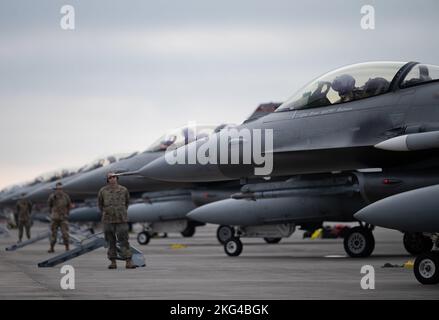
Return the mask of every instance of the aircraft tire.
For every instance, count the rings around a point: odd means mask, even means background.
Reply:
[[[229,256],[233,257],[238,256],[242,253],[243,246],[242,243],[239,238],[234,238],[234,237],[230,239],[224,244],[224,249],[226,254]]]
[[[411,254],[416,256],[417,255],[424,253],[430,252],[433,246],[433,241],[428,237],[427,237],[420,233],[406,233],[408,232],[404,233],[403,242],[405,249]]]
[[[148,232],[144,231],[143,231],[137,234],[137,240],[140,245],[147,245],[149,242],[151,238],[151,236]]]
[[[375,240],[372,232],[370,229],[362,227],[355,227],[348,230],[344,238],[344,248],[346,252],[350,257],[357,258],[369,257],[372,253],[375,247]]]
[[[181,232],[181,235],[184,237],[191,237],[195,234],[196,230],[195,226],[189,223],[185,229]]]
[[[220,225],[217,229],[217,238],[220,243],[224,245],[227,241],[228,240],[234,237],[235,231],[233,227],[226,225]]]
[[[439,282],[439,254],[434,252],[430,252],[428,253],[424,253],[418,256],[415,261],[414,266],[414,273],[416,278],[420,283],[425,285],[438,284]]]
[[[269,244],[276,244],[280,242],[282,238],[280,237],[273,238],[267,237],[263,239],[265,240],[265,242]]]

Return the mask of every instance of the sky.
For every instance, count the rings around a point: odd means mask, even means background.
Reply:
[[[439,2],[435,0],[405,1],[398,0],[308,1],[274,0],[225,0],[219,1],[197,0],[172,1],[52,0],[1,0],[0,9],[0,189],[10,184],[25,181],[51,170],[81,166],[101,156],[145,149],[166,131],[194,121],[201,124],[241,123],[260,103],[285,100],[309,81],[328,71],[348,64],[377,60],[410,61],[439,64],[439,42],[437,38]],[[365,30],[360,26],[363,5],[372,5],[375,10],[375,30]],[[63,30],[60,25],[63,15],[60,11],[65,4],[73,6],[75,13],[75,30]]]

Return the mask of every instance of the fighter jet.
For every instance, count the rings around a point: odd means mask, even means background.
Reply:
[[[113,172],[119,175],[119,183],[127,187],[131,193],[160,190],[165,186],[175,186],[180,185],[185,186],[191,184],[185,183],[168,183],[138,176],[126,175],[122,175],[136,170],[148,163],[163,155],[168,148],[178,148],[178,147],[211,134],[216,126],[198,126],[197,131],[198,137],[194,136],[194,130],[192,126],[187,126],[168,131],[157,140],[144,151],[120,162],[83,174],[70,181],[64,185],[64,190],[70,194],[82,197],[90,196],[95,197],[101,187],[105,186],[106,182],[106,176],[108,172]]]
[[[241,125],[235,128],[239,132],[248,129],[252,136],[256,136],[257,130],[273,130],[273,147],[265,149],[264,155],[273,154],[273,170],[266,176],[286,176],[290,175],[370,168],[395,169],[435,167],[439,156],[439,149],[435,149],[439,144],[430,133],[439,129],[438,89],[439,67],[411,62],[371,62],[347,66],[328,73],[312,81],[281,105],[276,111],[258,119]],[[217,148],[222,132],[211,136],[207,143],[215,144],[211,148],[217,147],[216,159],[206,164],[199,163],[182,165],[170,165],[165,157],[159,158],[140,170],[139,175],[166,181],[218,181],[256,176],[256,169],[263,165],[254,163],[246,164],[241,153],[239,163],[234,163],[221,161],[221,148]],[[227,152],[230,156],[238,146],[242,150],[253,141],[239,134],[235,139],[229,139]],[[177,150],[179,154],[196,154],[207,141],[197,141]],[[404,148],[418,152],[392,152],[396,148]],[[262,134],[262,146],[269,145]],[[417,134],[417,138],[413,138],[406,139],[408,135]]]
[[[32,192],[37,189],[49,182],[52,179],[60,179],[61,177],[70,175],[75,171],[64,169],[47,173],[41,175],[29,182],[17,184],[7,188],[2,192],[3,196],[0,197],[0,209],[11,225],[16,225],[17,221],[15,206],[18,199],[26,197],[27,194]],[[36,217],[39,220],[47,221],[47,215],[45,214],[41,215],[34,212],[32,216],[33,221]]]
[[[32,180],[30,182],[20,183],[7,188],[2,192],[4,194],[0,198],[0,209],[5,210],[14,211],[16,203],[18,199],[24,197],[28,194],[39,188],[43,185],[48,182],[52,179],[59,179],[64,176],[72,174],[72,170],[63,169],[43,174]]]
[[[44,177],[40,176],[29,182],[21,183],[5,188],[0,196],[0,207],[10,206],[14,205],[18,198],[18,197],[32,189],[37,188],[40,184],[44,182],[43,178]]]
[[[26,192],[26,198],[35,203],[44,203],[45,205],[49,196],[53,191],[57,182],[61,182],[63,185],[76,178],[100,168],[104,168],[120,161],[131,158],[137,154],[137,152],[114,154],[107,156],[98,158],[87,164],[86,164],[78,169],[71,170],[65,169],[55,171],[42,175],[39,179],[41,183]],[[83,200],[82,196],[78,198],[76,194],[74,193],[70,195],[73,200]]]
[[[37,220],[43,222],[48,222],[47,199],[55,186],[56,182],[60,182],[65,183],[76,176],[120,160],[126,158],[128,154],[117,154],[99,158],[90,163],[83,166],[78,169],[74,168],[67,169],[67,168],[51,171],[43,174],[34,179],[30,182],[20,184],[7,188],[7,190],[3,192],[4,196],[0,198],[0,209],[6,213],[4,213],[12,222],[14,219],[15,206],[18,198],[28,198],[33,204],[32,220]],[[73,195],[72,200],[78,200]]]
[[[85,204],[71,211],[70,216],[70,221],[92,221],[97,222],[101,220],[101,215],[96,205],[96,197],[99,189],[106,184],[106,176],[109,171],[118,174],[120,184],[128,188],[135,203],[129,207],[128,216],[130,222],[149,222],[145,230],[139,233],[138,240],[140,244],[148,244],[151,234],[159,232],[181,232],[183,236],[192,236],[195,232],[195,227],[205,224],[187,220],[186,214],[196,206],[194,202],[193,195],[187,188],[195,188],[194,184],[188,183],[159,181],[129,174],[129,173],[137,170],[153,160],[163,155],[167,149],[179,147],[195,140],[205,138],[222,126],[200,125],[195,127],[190,125],[169,131],[162,136],[143,152],[119,162],[79,175],[64,184],[64,190],[71,195],[80,199],[86,200]],[[205,201],[215,201],[217,197],[224,198],[233,193],[222,190],[216,190],[205,195]],[[225,191],[227,196],[223,196]]]
[[[261,136],[259,150],[265,147],[264,156],[272,156],[272,170],[263,174],[272,177],[338,172],[356,177],[355,171],[374,168],[380,171],[383,185],[394,186],[393,194],[420,187],[436,184],[438,175],[439,145],[439,67],[415,62],[370,62],[343,67],[319,77],[301,89],[274,112],[254,121],[237,126],[238,134],[234,133],[227,142],[227,148],[222,150],[220,132],[205,141],[194,142],[175,151],[173,157],[186,159],[192,154],[198,154],[208,150],[217,150],[207,163],[183,164],[169,164],[170,156],[159,158],[138,171],[141,176],[168,181],[219,181],[240,178],[254,177],[265,164],[252,159],[246,162],[245,146],[254,155],[255,147],[250,138],[264,130],[272,130],[273,137],[271,146],[270,135]],[[330,210],[341,206],[330,202],[340,197],[340,193],[331,197],[320,197],[315,201],[310,201],[301,196],[289,199],[269,201],[263,198],[259,203],[266,203],[267,210],[259,209],[259,223],[265,220],[264,224],[289,221],[300,222],[319,214],[324,219],[333,218]],[[235,225],[244,225],[250,221],[240,220],[243,211],[249,213],[262,205],[251,205],[243,199],[232,199],[197,209],[189,215],[193,218],[208,221],[200,216],[218,219],[220,210],[224,213],[226,203],[231,212],[239,208],[240,215],[235,216]],[[352,246],[348,253],[352,256],[367,256],[373,246],[372,226],[368,224],[354,229],[344,241]],[[337,219],[346,212],[351,220],[355,210],[372,202],[366,198],[350,203],[344,198],[340,200],[349,205],[341,210]],[[362,196],[370,177],[351,184],[349,192],[358,193]],[[383,191],[377,195],[375,201],[392,194]],[[274,198],[280,193],[278,189],[266,192]],[[229,154],[239,154],[238,161],[231,162]],[[292,206],[296,211],[288,216],[286,206]],[[283,214],[272,216],[273,208],[280,210]],[[432,176],[432,181],[425,181],[425,172]],[[225,223],[226,217],[216,223]],[[417,244],[422,243],[420,239],[415,239]],[[334,183],[335,190],[340,187]],[[408,180],[405,173],[410,173]]]
[[[186,237],[192,236],[195,232],[195,227],[205,224],[187,219],[187,213],[198,206],[226,198],[239,190],[241,184],[237,180],[228,182],[201,184],[178,182],[164,182],[151,179],[131,174],[153,160],[164,155],[167,150],[174,149],[196,140],[205,139],[212,133],[224,129],[227,125],[213,126],[202,126],[198,125],[184,127],[168,132],[144,152],[128,160],[80,176],[64,185],[64,189],[71,194],[80,194],[84,197],[89,196],[95,196],[100,188],[105,185],[105,177],[108,172],[116,172],[119,176],[119,183],[127,187],[135,201],[128,209],[128,218],[130,222],[147,223],[144,230],[139,233],[137,239],[140,244],[147,244],[150,240],[152,234],[160,232],[179,232]],[[96,206],[83,206],[72,211],[70,215],[71,221],[85,221],[91,218],[96,222],[100,220],[100,214]],[[257,109],[247,118],[248,122],[274,111],[281,103],[268,103],[259,105]]]

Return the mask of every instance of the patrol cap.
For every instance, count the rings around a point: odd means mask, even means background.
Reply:
[[[52,189],[55,190],[59,187],[62,187],[63,186],[61,182],[57,182],[55,186],[56,187]]]
[[[118,175],[114,172],[108,172],[107,175],[107,181],[112,177],[116,177],[116,179],[118,179]]]

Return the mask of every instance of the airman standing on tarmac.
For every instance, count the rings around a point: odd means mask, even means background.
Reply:
[[[107,267],[112,270],[117,268],[116,260],[117,256],[117,242],[119,242],[121,255],[122,259],[126,260],[126,269],[133,269],[137,267],[132,262],[132,255],[128,239],[129,239],[128,230],[128,216],[127,212],[130,197],[127,188],[118,184],[118,177],[113,173],[111,172],[107,174],[107,185],[101,188],[98,194],[98,205],[102,215],[102,220],[104,227],[105,238],[109,247],[107,254],[108,258],[112,263]]]
[[[54,252],[54,248],[57,238],[57,233],[58,229],[60,227],[66,251],[70,250],[69,249],[69,233],[68,218],[71,207],[71,200],[69,196],[62,190],[62,182],[57,182],[55,191],[49,196],[48,203],[51,215],[51,226],[50,249],[48,250],[49,254]]]
[[[22,240],[23,234],[23,228],[25,228],[27,238],[30,239],[31,235],[30,233],[31,223],[31,219],[32,203],[28,200],[24,198],[25,194],[21,194],[21,198],[17,201],[16,205],[16,209],[18,228],[19,232],[18,236],[19,240],[18,239],[19,244]]]

